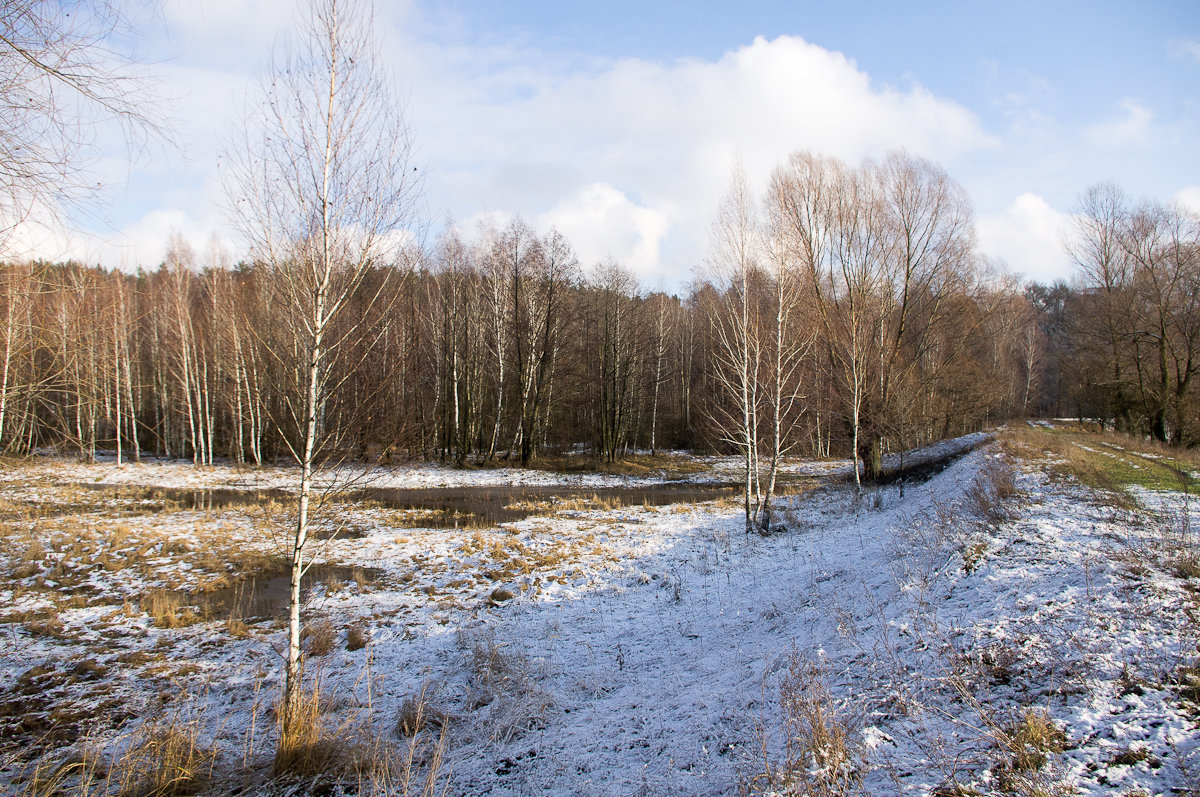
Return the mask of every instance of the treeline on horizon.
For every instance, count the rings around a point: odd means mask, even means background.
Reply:
[[[868,478],[879,475],[882,455],[1022,417],[1077,415],[1176,445],[1195,446],[1198,436],[1196,371],[1200,368],[1200,239],[1196,218],[1171,205],[1131,202],[1113,185],[1096,186],[1081,197],[1076,283],[1025,286],[989,267],[974,247],[972,209],[964,191],[935,164],[900,153],[856,166],[801,153],[776,169],[765,197],[749,197],[737,181],[715,224],[709,261],[680,296],[646,291],[632,272],[611,260],[584,270],[561,233],[535,230],[520,219],[481,232],[471,245],[449,227],[431,249],[372,267],[339,315],[330,341],[329,386],[318,421],[330,436],[323,457],[414,457],[464,463],[503,461],[529,464],[541,455],[584,449],[611,462],[634,450],[690,450],[860,457]],[[300,423],[295,410],[305,382],[302,339],[266,269],[252,262],[230,267],[215,253],[202,259],[177,235],[159,269],[131,274],[73,263],[11,262],[0,267],[0,452],[21,455],[48,448],[94,457],[99,452],[258,464],[292,458]]]

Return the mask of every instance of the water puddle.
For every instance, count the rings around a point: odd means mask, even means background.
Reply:
[[[585,488],[557,486],[516,486],[417,488],[363,488],[330,498],[335,504],[349,508],[371,506],[404,511],[406,517],[400,518],[406,526],[428,528],[488,528],[538,515],[548,515],[565,510],[612,509],[628,506],[658,506],[680,503],[702,503],[738,495],[739,487],[731,484],[711,483],[668,482],[641,486]],[[145,488],[91,484],[87,488],[103,492],[117,500],[135,504],[144,511],[164,511],[168,509],[209,510],[274,502],[286,505],[296,498],[285,490],[192,489],[159,487]],[[357,536],[353,530],[337,532],[339,538]]]
[[[614,509],[627,506],[659,506],[681,503],[702,503],[738,495],[738,487],[726,484],[703,484],[672,482],[652,485],[593,488],[580,488],[557,486],[506,486],[439,488],[368,488],[346,495],[344,501],[410,511],[411,526],[434,528],[486,528],[535,516],[546,516],[559,511],[578,510]]]
[[[292,494],[285,490],[276,488],[259,490],[242,490],[231,488],[200,489],[196,488],[140,487],[117,486],[101,484],[82,484],[84,488],[104,493],[119,501],[131,503],[143,511],[163,511],[169,509],[198,510],[212,510],[238,506],[257,505],[273,502],[286,502],[294,500]]]
[[[288,604],[290,580],[287,568],[282,565],[276,569],[262,570],[255,577],[244,579],[228,587],[201,593],[189,593],[185,602],[200,609],[200,616],[209,619],[229,619],[254,620],[279,616]],[[377,568],[334,564],[315,564],[303,576],[301,584],[302,598],[307,606],[316,586],[327,593],[336,591],[346,584],[355,584],[360,589],[380,581],[386,572]]]
[[[923,459],[913,464],[887,470],[876,480],[872,483],[878,485],[888,485],[901,482],[907,485],[927,482],[970,453],[988,441],[984,440],[964,448],[958,449],[932,459]],[[847,480],[853,481],[853,474],[847,476]]]

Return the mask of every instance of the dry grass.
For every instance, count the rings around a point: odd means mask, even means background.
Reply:
[[[624,503],[620,498],[607,496],[603,497],[594,492],[591,496],[580,496],[546,503],[556,511],[611,511],[622,507]]]
[[[1046,766],[1048,754],[1062,753],[1067,743],[1066,735],[1050,717],[1048,711],[1035,708],[1027,708],[1003,737],[1003,745],[1011,755],[1012,769],[1021,772],[1037,771]]]
[[[120,773],[116,781],[118,786],[117,793],[123,797],[168,797],[197,794],[211,783],[217,757],[216,752],[199,744],[199,721],[183,722],[176,718],[164,724],[155,723],[145,726],[136,733],[128,750],[114,765],[114,771]]]
[[[781,712],[782,756],[772,752],[777,745],[773,742],[774,735],[760,719],[758,730],[760,757],[756,774],[743,784],[743,793],[755,795],[762,794],[803,795],[807,797],[838,797],[861,792],[866,760],[853,720],[844,707],[838,705],[829,689],[824,671],[806,657],[794,651],[788,658],[787,669],[779,685],[779,703]]]
[[[1136,485],[1150,490],[1194,492],[1196,485],[1196,473],[1200,471],[1200,451],[1167,446],[1147,439],[1071,425],[1052,428],[1012,427],[1001,434],[1002,444],[1013,453],[1034,460],[1050,460],[1050,473],[1061,478],[1074,478],[1091,487],[1107,493],[1106,500],[1118,501],[1123,497],[1122,506],[1129,504],[1125,489]]]
[[[156,627],[170,629],[187,627],[202,622],[203,618],[193,610],[186,596],[172,590],[156,589],[149,592],[143,608]]]
[[[345,728],[338,728],[322,710],[324,702],[319,682],[312,689],[301,693],[297,700],[284,712],[282,703],[276,708],[278,739],[273,764],[273,775],[278,778],[309,780],[326,776],[335,776],[344,772],[349,754]]]
[[[986,541],[980,540],[975,540],[964,545],[962,552],[963,564],[964,572],[969,575],[975,571],[983,561],[988,551],[988,545]]]
[[[356,651],[367,647],[370,643],[370,634],[368,629],[363,625],[357,623],[350,626],[347,630],[347,636],[346,649],[349,651]]]
[[[433,705],[432,701],[436,695],[436,688],[426,683],[417,694],[404,699],[397,714],[396,725],[396,734],[403,738],[411,738],[427,729],[435,729],[444,735],[454,718],[450,713]]]
[[[1014,515],[1012,504],[1019,495],[1019,491],[1016,485],[1015,470],[1008,456],[1002,456],[990,458],[976,478],[967,488],[965,493],[968,511],[976,518],[982,522],[994,525],[999,525],[1012,519]]]
[[[327,655],[337,647],[338,637],[337,631],[333,624],[327,619],[323,619],[306,624],[301,633],[301,643],[304,647],[306,655],[310,657],[321,657]]]
[[[1170,681],[1177,691],[1182,702],[1196,714],[1200,714],[1200,659],[1189,663],[1181,664],[1171,676]]]
[[[469,647],[469,681],[465,707],[471,711],[484,711],[482,724],[491,739],[505,743],[543,725],[545,715],[554,701],[540,685],[547,673],[540,669],[523,654],[489,636],[472,640],[460,638],[460,645]]]
[[[25,797],[112,795],[119,797],[172,797],[196,794],[212,786],[217,753],[198,742],[201,723],[197,720],[185,721],[176,713],[170,719],[146,722],[129,735],[109,743],[122,751],[113,758],[108,760],[99,745],[89,738],[67,746],[65,754],[51,753],[41,756],[23,782],[19,793]]]
[[[1136,505],[1126,514],[1130,531],[1123,540],[1116,557],[1122,561],[1128,574],[1137,578],[1145,578],[1156,572],[1163,572],[1185,581],[1200,580],[1200,540],[1191,526],[1192,503],[1195,499],[1185,493],[1176,500],[1172,497],[1165,498],[1156,512]]]
[[[303,784],[307,792],[322,791],[333,793],[345,791],[362,795],[388,795],[392,797],[428,797],[444,793],[448,785],[448,773],[441,772],[446,745],[446,722],[436,737],[424,734],[419,727],[406,742],[397,743],[375,732],[371,724],[369,710],[365,717],[354,714],[337,722],[322,709],[329,701],[321,692],[319,682],[303,695],[292,711],[289,723],[278,723],[278,741],[273,764],[273,777],[279,782]]]
[[[667,479],[682,478],[708,471],[709,466],[693,457],[662,452],[654,455],[642,454],[630,454],[615,462],[609,462],[589,454],[579,455],[544,455],[535,459],[531,464],[535,469],[566,473],[602,473],[633,476],[656,476]],[[498,466],[507,466],[506,463],[497,463]]]
[[[25,623],[25,628],[31,635],[62,640],[70,639],[70,635],[67,631],[56,610],[52,608],[44,616],[32,619]]]
[[[24,797],[59,797],[63,795],[86,795],[98,792],[102,793],[110,790],[103,788],[108,774],[100,761],[90,754],[79,754],[69,753],[63,757],[44,756],[38,759],[30,770],[19,778],[21,788],[10,793]]]

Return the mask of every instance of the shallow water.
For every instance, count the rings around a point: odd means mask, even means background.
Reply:
[[[736,485],[715,483],[666,482],[652,485],[586,488],[563,486],[472,486],[425,488],[363,488],[329,497],[335,505],[373,506],[412,511],[405,526],[432,528],[486,528],[536,515],[546,515],[562,509],[617,508],[625,506],[659,506],[678,503],[700,503],[736,496],[740,488]],[[219,509],[234,506],[250,506],[270,502],[286,503],[295,500],[295,495],[282,489],[259,490],[171,488],[161,487],[148,488],[91,484],[85,486],[122,501],[135,502],[142,510],[161,511],[169,507],[193,510]]]
[[[292,494],[285,490],[276,488],[263,490],[242,490],[231,488],[215,488],[211,489],[158,487],[134,487],[122,485],[92,484],[82,484],[85,489],[101,492],[119,500],[139,504],[143,510],[161,511],[169,507],[191,510],[219,509],[234,506],[256,505],[272,501],[287,501],[292,499]]]
[[[234,618],[245,620],[254,620],[279,616],[289,601],[290,581],[287,567],[282,564],[277,568],[262,571],[253,577],[243,579],[228,587],[188,595],[188,603],[200,607],[202,617],[216,619]],[[315,586],[352,582],[371,584],[383,578],[385,571],[374,568],[333,564],[315,564],[310,567],[302,578],[302,592],[306,606],[310,606]]]
[[[652,485],[593,488],[554,486],[510,486],[435,488],[373,488],[356,491],[342,499],[348,502],[367,503],[397,509],[414,511],[412,525],[419,527],[446,528],[482,528],[570,509],[612,509],[628,506],[658,506],[680,503],[701,503],[737,495],[738,488],[732,485],[672,482]]]

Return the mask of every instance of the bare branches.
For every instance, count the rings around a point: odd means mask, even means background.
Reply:
[[[1126,431],[1148,434],[1162,442],[1182,443],[1196,440],[1195,400],[1191,392],[1200,363],[1200,219],[1181,208],[1152,202],[1131,203],[1117,186],[1106,182],[1088,189],[1080,198],[1076,241],[1068,250],[1083,275],[1084,291],[1076,303],[1075,326],[1080,340],[1072,359],[1075,367],[1091,376],[1088,394],[1081,397],[1100,415]]]
[[[87,167],[99,157],[98,142],[105,128],[119,127],[128,151],[135,154],[152,138],[164,136],[164,128],[145,73],[133,59],[112,44],[128,23],[113,5],[102,0],[66,4],[44,0],[15,0],[5,3],[0,16],[0,253],[7,252],[15,228],[31,220],[61,221],[66,211],[95,196],[99,185]]]
[[[327,403],[337,383],[335,363],[365,331],[361,321],[341,322],[345,309],[359,294],[373,268],[400,261],[414,221],[417,184],[410,170],[411,135],[377,63],[371,8],[354,0],[313,0],[300,48],[288,50],[273,64],[263,88],[257,112],[247,118],[243,146],[232,150],[229,189],[234,216],[257,258],[268,268],[290,358],[276,351],[296,381],[284,400],[295,435],[286,440],[301,468],[297,520],[291,543],[291,573],[286,681],[288,722],[300,698],[300,580],[304,570],[313,476],[328,441],[340,438],[327,416]],[[366,316],[386,289],[380,282],[360,310]]]

